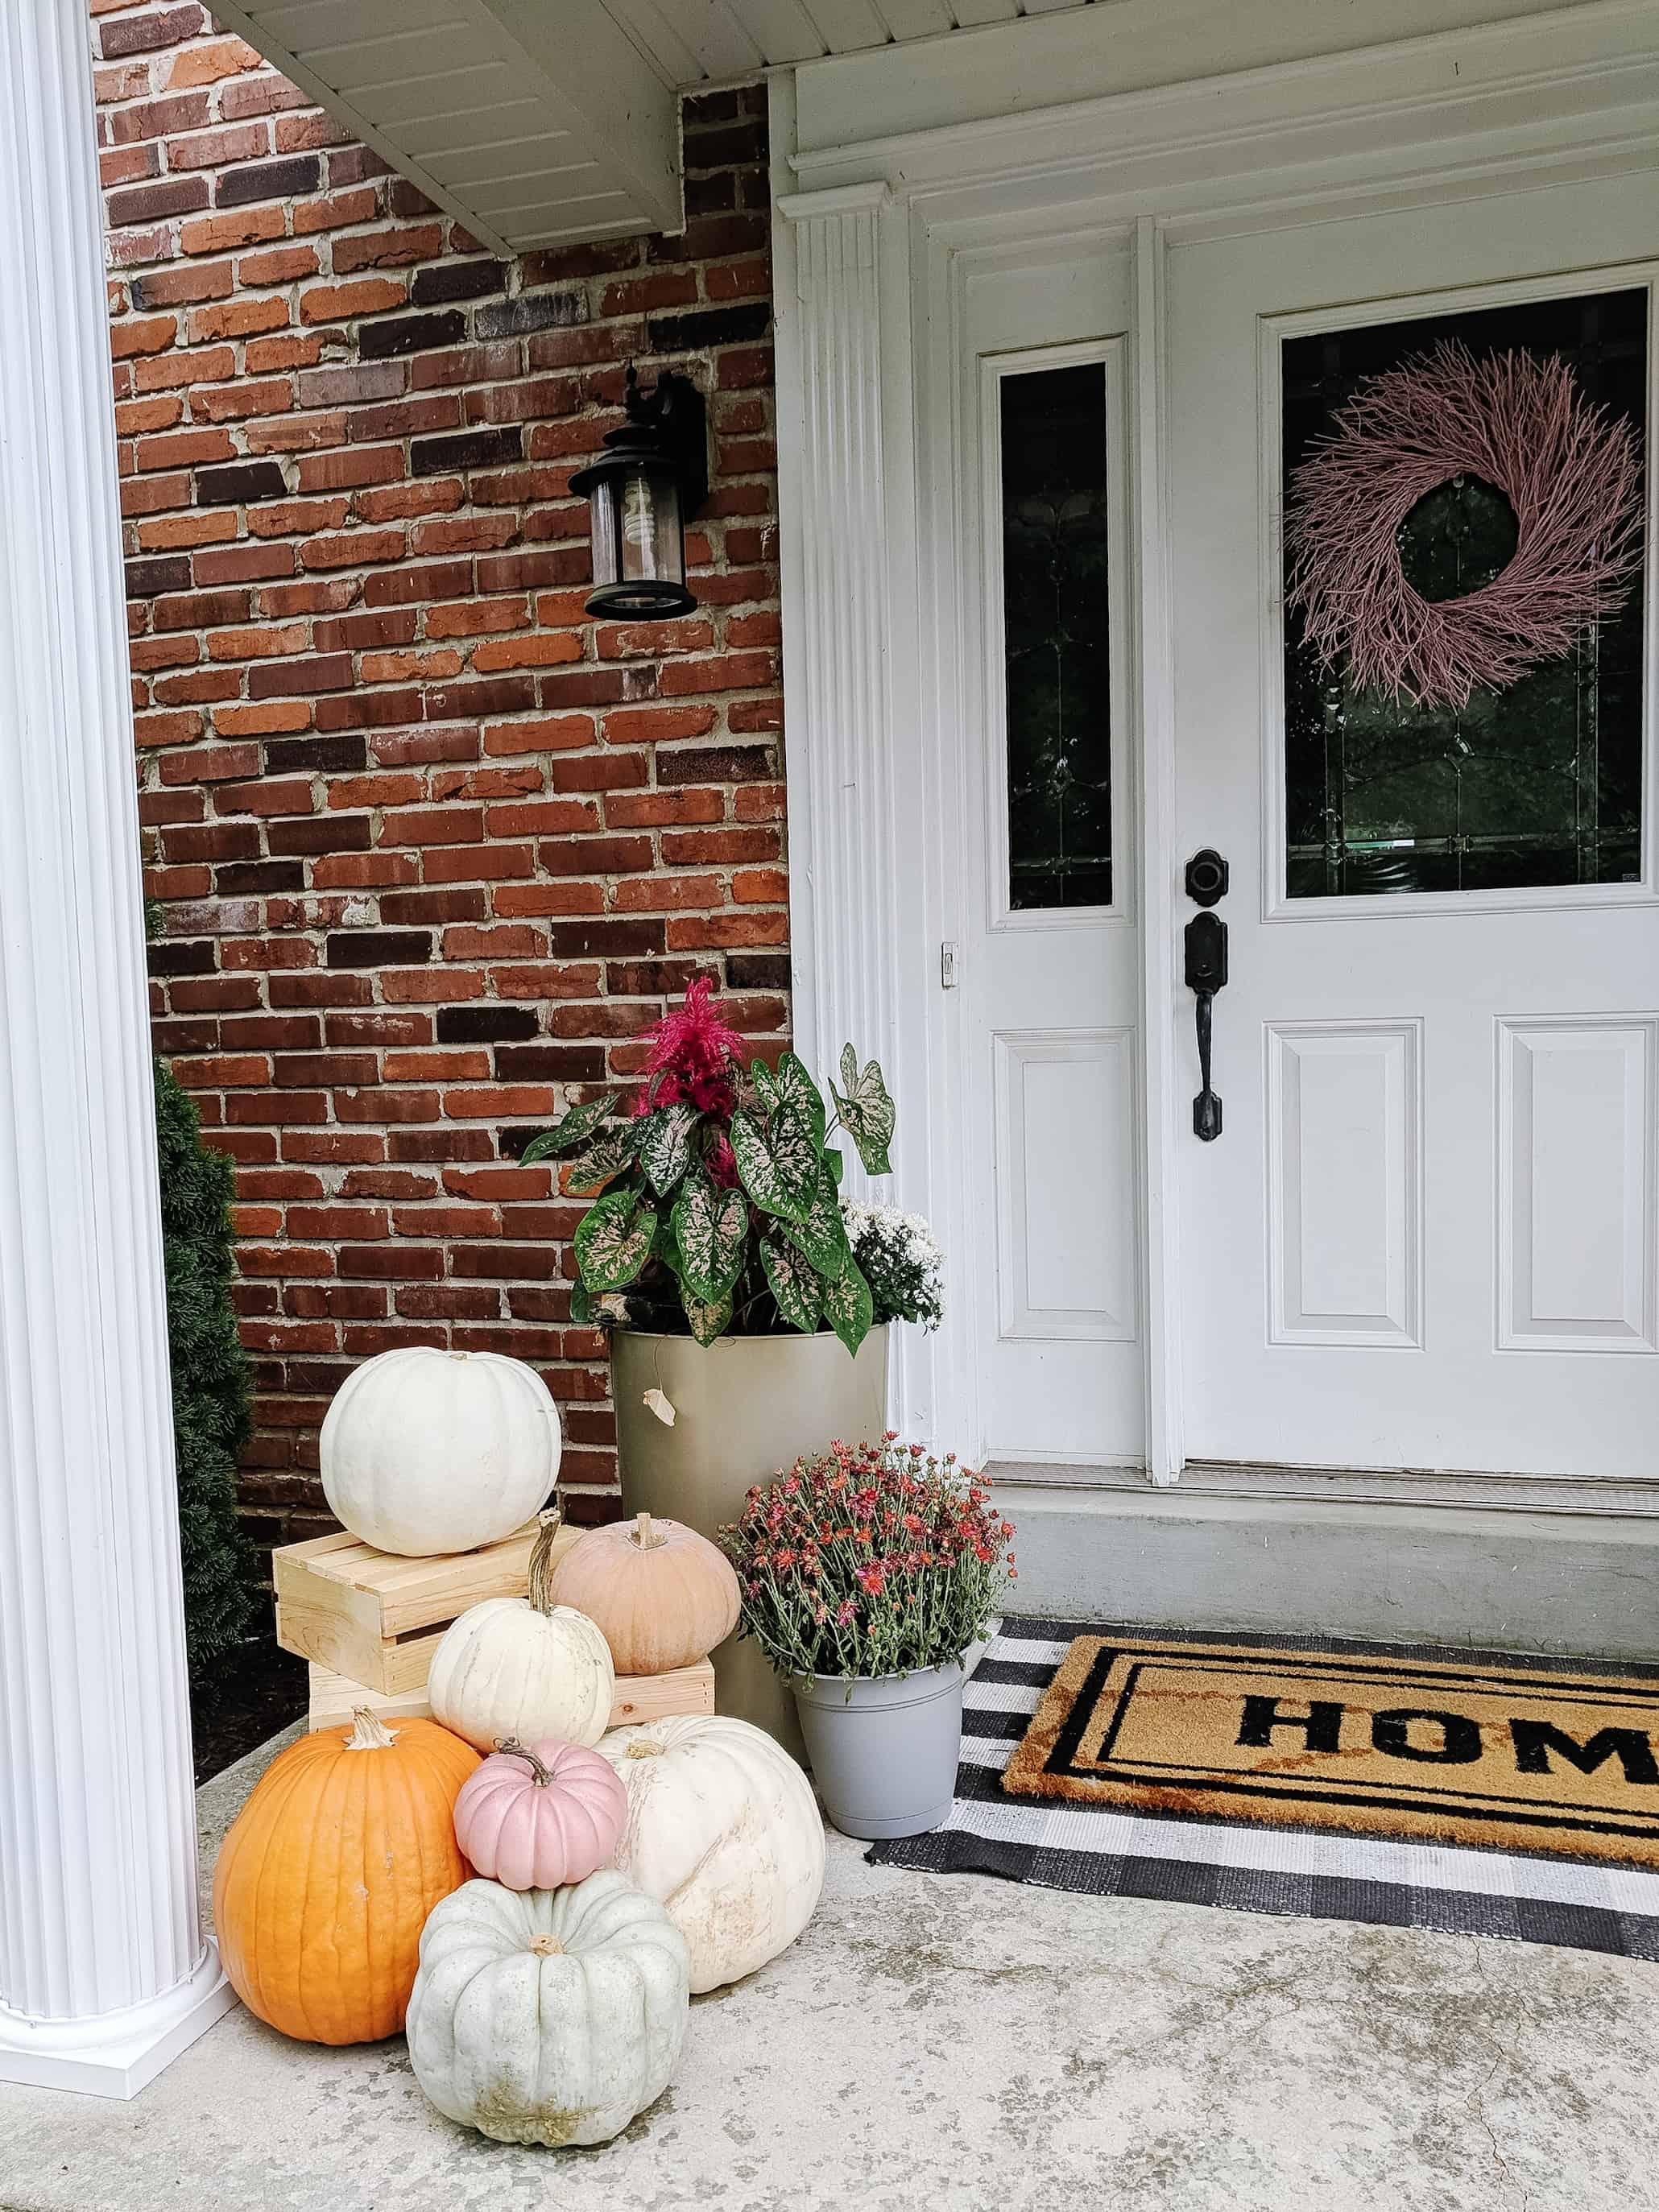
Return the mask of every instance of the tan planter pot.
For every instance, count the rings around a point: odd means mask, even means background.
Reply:
[[[720,1524],[738,1519],[750,1486],[764,1483],[804,1454],[880,1437],[886,1425],[888,1328],[873,1328],[853,1358],[834,1334],[724,1338],[704,1348],[688,1337],[616,1329],[612,1335],[612,1378],[626,1510],[678,1519],[713,1539]],[[753,1644],[733,1638],[714,1651],[717,1710],[763,1727],[799,1759],[804,1752],[793,1699]],[[676,1411],[675,1425],[667,1426],[641,1402],[651,1389],[660,1389]]]

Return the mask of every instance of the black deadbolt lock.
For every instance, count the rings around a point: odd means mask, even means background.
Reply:
[[[1214,848],[1204,848],[1189,858],[1185,872],[1185,889],[1189,898],[1202,908],[1212,908],[1226,894],[1229,885],[1229,869],[1225,859]]]

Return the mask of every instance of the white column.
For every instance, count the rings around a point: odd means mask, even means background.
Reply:
[[[792,621],[785,642],[796,1017],[804,1056],[826,1076],[848,1039],[890,1068],[894,1063],[893,921],[896,867],[908,840],[896,818],[888,689],[888,588],[878,237],[888,188],[881,183],[781,198],[777,207],[793,231],[795,305],[779,304],[780,380],[781,463],[789,481]]]
[[[901,1021],[902,976],[939,956],[922,941],[920,919],[926,833],[918,814],[919,763],[915,725],[896,729],[893,695],[893,609],[896,587],[914,594],[907,501],[913,466],[908,409],[890,400],[909,357],[902,332],[883,327],[905,272],[891,252],[892,195],[881,181],[776,198],[775,235],[793,984],[799,1048],[820,1078],[832,1074],[844,1042],[881,1061],[899,1109],[893,1183],[871,1187],[849,1151],[848,1192],[928,1210],[927,1048],[923,1024]],[[890,1368],[890,1419],[908,1436],[931,1434],[934,1407],[933,1340],[914,1329],[896,1331]]]
[[[131,2096],[229,2005],[231,1996],[198,1927],[195,1828],[108,342],[87,20],[83,0],[0,0],[0,2079]]]

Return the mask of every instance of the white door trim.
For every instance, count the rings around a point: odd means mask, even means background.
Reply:
[[[1128,378],[1138,404],[1133,459],[1142,586],[1135,629],[1144,981],[1148,1470],[1171,1481],[1182,1465],[1174,1155],[1183,1107],[1176,1073],[1178,951],[1174,925],[1173,701],[1164,519],[1166,477],[1159,415],[1164,240],[1307,222],[1659,166],[1659,21],[1648,1],[1600,0],[1514,22],[974,124],[854,143],[796,149],[796,81],[781,72],[771,85],[785,690],[789,787],[792,937],[798,1036],[820,1066],[852,1035],[889,1066],[900,1109],[895,1195],[932,1218],[952,1260],[955,1297],[983,1294],[960,1270],[969,1210],[994,1198],[961,1189],[962,1042],[955,994],[939,989],[939,945],[961,935],[954,877],[965,825],[941,767],[941,732],[968,639],[951,568],[956,560],[959,303],[973,268],[1133,236],[1137,308]],[[975,1379],[960,1359],[908,1329],[900,1333],[893,1416],[913,1434],[972,1448],[978,1434]],[[833,460],[856,449],[866,459],[859,481]],[[845,255],[855,247],[861,275],[848,282]]]

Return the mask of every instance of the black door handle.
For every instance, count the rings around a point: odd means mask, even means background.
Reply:
[[[1224,988],[1228,979],[1228,933],[1226,924],[1210,908],[1226,887],[1226,866],[1218,854],[1206,851],[1188,865],[1188,892],[1201,900],[1206,908],[1188,921],[1184,932],[1185,982],[1195,994],[1195,1020],[1202,1088],[1193,1103],[1194,1133],[1201,1141],[1211,1142],[1221,1133],[1223,1120],[1222,1101],[1212,1085],[1212,1006],[1215,993]],[[1203,866],[1200,884],[1195,888],[1193,879]]]

